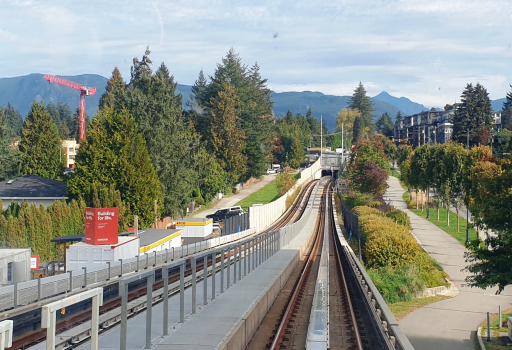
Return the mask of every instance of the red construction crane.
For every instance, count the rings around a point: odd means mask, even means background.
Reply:
[[[48,74],[47,74],[42,77],[50,83],[54,82],[61,85],[75,89],[80,91],[79,116],[79,142],[85,139],[85,120],[86,116],[85,101],[85,97],[94,95],[96,91],[96,88],[86,87],[85,85],[76,83],[65,79]]]

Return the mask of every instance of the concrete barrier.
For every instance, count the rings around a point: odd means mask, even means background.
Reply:
[[[294,186],[287,191],[287,193],[276,200],[268,204],[249,207],[250,228],[256,228],[257,233],[263,231],[280,218],[287,210],[286,201],[295,192],[298,187],[306,184],[313,180],[321,178],[320,163],[317,161],[301,172],[301,176],[294,185]]]

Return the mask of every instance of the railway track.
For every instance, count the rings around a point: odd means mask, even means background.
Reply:
[[[25,349],[46,339],[46,330],[40,327],[40,305],[35,309],[13,317],[15,330],[12,349]],[[257,235],[281,228],[300,219],[305,209],[310,196],[317,181],[316,180],[307,184],[303,189],[288,211],[276,223]],[[57,333],[70,329],[90,320],[90,301],[73,305],[64,315],[59,315],[60,318],[57,323]],[[100,309],[100,316],[120,307],[122,301],[118,295],[117,282],[105,287],[104,296],[104,304]],[[129,302],[137,299],[141,299],[141,304],[131,310],[130,318],[146,310],[145,301],[146,290],[145,281],[141,281],[138,285],[131,285],[128,297]],[[89,331],[85,331],[72,338],[68,339],[65,346],[60,345],[59,349],[71,349],[87,341]],[[100,334],[109,330],[119,323],[119,315],[100,323]],[[153,286],[153,291],[161,290],[163,286],[162,273],[161,268],[156,267],[155,276],[157,281]],[[179,271],[170,271],[169,283],[179,281]],[[153,295],[153,305],[157,304],[163,300],[162,292]],[[202,280],[202,271],[204,267],[204,262],[197,265],[197,271],[198,281]],[[192,271],[188,263],[185,276],[190,278]],[[179,288],[171,288],[169,296],[179,293]],[[26,330],[22,333],[15,331],[17,327]],[[211,259],[207,261],[207,266],[212,267]],[[215,263],[220,262],[222,257],[218,256]],[[189,280],[185,287],[192,285]]]
[[[249,350],[266,348],[271,349],[347,349],[351,350],[374,349],[388,349],[378,329],[374,324],[374,318],[354,278],[352,271],[333,229],[335,224],[331,196],[331,182],[324,186],[321,204],[314,235],[315,239],[304,262],[299,263],[248,345]],[[323,308],[313,310],[313,303],[317,299],[317,293],[323,290],[326,300],[317,301],[315,305],[320,304]],[[320,272],[324,266],[328,277]],[[322,339],[322,345],[318,348],[318,339]],[[313,323],[318,321],[320,326]]]

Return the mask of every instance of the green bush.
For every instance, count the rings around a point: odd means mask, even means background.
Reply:
[[[418,268],[413,265],[409,265],[399,268],[386,267],[379,269],[369,269],[368,274],[387,303],[393,303],[412,300],[413,295],[423,290],[426,286],[425,282],[423,281],[418,273]]]
[[[359,231],[361,235],[362,252],[365,263],[369,268],[368,272],[373,281],[388,303],[411,300],[412,296],[425,288],[446,285],[445,279],[446,275],[439,264],[426,253],[419,245],[410,232],[410,223],[407,216],[401,211],[394,209],[386,214],[377,209],[366,206],[360,206],[353,209],[359,216]]]
[[[369,204],[368,194],[365,194],[356,191],[349,193],[345,198],[345,202],[348,208],[351,209],[360,206],[365,206]]]
[[[393,209],[387,213],[386,214],[386,215],[397,223],[406,227],[409,229],[412,229],[409,216],[405,213],[402,211],[398,209]]]

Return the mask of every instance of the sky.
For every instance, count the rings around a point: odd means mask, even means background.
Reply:
[[[458,101],[466,84],[479,82],[486,87],[491,99],[503,98],[511,90],[512,74],[512,0],[308,0],[268,1],[186,0],[120,1],[0,0],[0,78],[39,73],[59,75],[75,75],[89,73],[110,77],[115,66],[119,67],[125,79],[129,80],[132,58],[142,56],[148,44],[155,69],[164,61],[178,83],[192,86],[202,68],[206,75],[213,75],[217,64],[232,46],[245,64],[251,66],[258,63],[262,77],[268,79],[268,87],[277,92],[292,91],[317,91],[333,95],[351,95],[360,80],[371,97],[384,90],[396,97],[404,96],[428,107],[439,107]]]

